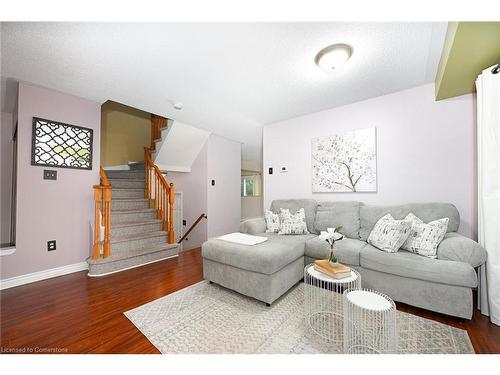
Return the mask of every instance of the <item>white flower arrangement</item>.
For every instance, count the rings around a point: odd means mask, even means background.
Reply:
[[[344,235],[341,234],[342,227],[338,227],[336,228],[327,228],[327,231],[321,231],[319,238],[321,240],[325,240],[330,246],[331,251],[330,252],[329,262],[332,264],[336,264],[338,261],[334,253],[334,248],[335,242],[339,241],[343,239],[344,239]]]

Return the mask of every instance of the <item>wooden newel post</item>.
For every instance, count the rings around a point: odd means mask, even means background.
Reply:
[[[111,252],[110,245],[110,238],[111,216],[111,186],[109,185],[103,187],[103,209],[104,213],[103,217],[104,227],[104,236],[103,257],[105,258],[109,257]]]
[[[173,244],[175,240],[174,237],[174,208],[175,192],[175,188],[173,182],[168,185],[170,186],[169,193],[169,201],[168,234],[168,242],[169,244]]]
[[[95,212],[94,242],[93,247],[92,259],[97,260],[100,256],[100,220],[101,214],[100,210],[101,210],[100,204],[101,204],[102,193],[101,186],[95,184],[94,188]]]

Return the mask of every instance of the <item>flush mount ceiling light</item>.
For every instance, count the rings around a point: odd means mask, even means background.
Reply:
[[[326,47],[317,53],[315,60],[316,64],[320,67],[326,71],[330,72],[335,71],[341,68],[349,59],[352,55],[353,50],[352,47],[346,44],[334,44]]]
[[[174,109],[178,110],[182,110],[183,108],[183,103],[181,102],[177,102],[170,99],[167,99],[167,101],[171,104]]]

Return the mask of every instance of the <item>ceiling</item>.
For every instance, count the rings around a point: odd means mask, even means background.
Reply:
[[[475,92],[475,82],[479,74],[485,69],[495,64],[500,62],[500,22],[450,22],[448,26],[441,58],[438,67],[435,84],[436,99],[439,100]]]
[[[434,81],[446,31],[446,23],[2,23],[1,69],[2,83],[2,111],[12,111],[15,99],[15,81],[23,80],[100,102],[111,100],[190,124],[243,143],[243,160],[260,161],[262,154],[262,125],[378,96]],[[355,49],[352,58],[340,72],[329,74],[315,66],[314,57],[321,48],[334,43],[348,43]],[[181,101],[184,105],[183,111],[176,111],[169,101]]]

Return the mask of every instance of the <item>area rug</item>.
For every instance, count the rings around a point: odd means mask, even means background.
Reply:
[[[341,353],[342,348],[327,344],[307,329],[303,319],[304,283],[299,283],[270,307],[263,303],[219,286],[204,281],[124,313],[127,317],[161,353],[197,354],[216,353],[258,354],[315,353]],[[466,331],[410,314],[397,311],[397,352],[404,354],[468,354],[474,351]]]

